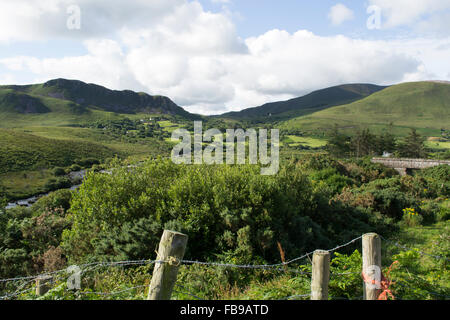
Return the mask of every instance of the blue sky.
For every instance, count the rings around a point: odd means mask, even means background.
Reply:
[[[166,95],[190,111],[208,114],[223,112],[294,97],[325,87],[349,82],[366,82],[384,84],[435,79],[450,80],[450,0],[366,0],[362,1],[250,0],[94,0],[54,0],[43,2],[31,0],[0,2],[0,84],[43,82],[53,78],[62,77],[97,83],[115,89],[131,89]],[[367,28],[367,22],[375,11],[367,12],[368,7],[377,9],[380,20],[376,28]],[[67,28],[68,20],[80,22],[79,28]],[[78,17],[73,10],[73,5],[80,12]]]
[[[336,4],[336,1],[324,0],[319,1],[293,0],[272,1],[270,0],[239,0],[225,5],[230,11],[235,13],[234,20],[239,31],[239,35],[245,38],[259,35],[273,29],[280,29],[292,32],[303,29],[310,30],[319,35],[351,34],[358,30],[365,31],[366,16],[365,12],[366,8],[361,1],[340,1],[351,8],[357,13],[353,22],[344,24],[338,28],[332,27],[330,22],[327,17],[330,7]],[[212,11],[220,11],[224,5],[224,3],[214,3],[209,0],[204,0],[200,2],[207,8]]]

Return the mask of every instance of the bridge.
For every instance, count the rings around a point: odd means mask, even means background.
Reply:
[[[437,166],[446,164],[450,166],[450,161],[442,160],[418,159],[394,158],[373,158],[371,161],[374,163],[378,163],[382,164],[387,167],[392,168],[398,171],[402,176],[407,175],[409,170],[414,169],[423,169]]]

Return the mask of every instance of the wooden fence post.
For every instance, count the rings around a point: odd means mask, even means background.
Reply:
[[[362,249],[363,275],[366,281],[365,280],[363,284],[363,288],[364,300],[377,300],[379,295],[381,291],[380,283],[381,279],[381,239],[379,235],[375,233],[369,233],[363,235],[362,240]],[[374,283],[367,282],[367,280],[375,280]]]
[[[321,250],[316,250],[313,255],[312,268],[311,291],[311,300],[328,300],[328,287],[330,275],[330,252]]]
[[[157,260],[162,262],[156,262],[155,265],[147,299],[150,300],[170,300],[172,291],[175,284],[180,263],[184,256],[185,250],[187,245],[188,237],[187,235],[177,232],[165,230],[161,238],[158,251]]]
[[[53,277],[51,276],[40,276],[36,278],[36,295],[39,296],[45,295],[50,289],[50,285],[49,284],[53,281]]]

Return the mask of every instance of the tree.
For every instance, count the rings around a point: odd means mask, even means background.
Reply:
[[[337,125],[335,125],[331,134],[331,138],[330,138],[326,147],[327,151],[334,156],[339,157],[344,157],[348,156],[350,151],[350,147],[349,143],[350,141],[350,137],[346,135],[339,132]]]
[[[396,138],[395,137],[392,133],[392,123],[390,123],[388,129],[382,134],[378,137],[377,146],[377,152],[380,156],[381,155],[385,152],[393,153],[396,150],[397,146]]]
[[[405,137],[403,141],[399,146],[398,150],[401,157],[412,158],[426,158],[427,156],[424,143],[425,142],[425,138],[421,136],[421,135],[417,133],[416,129],[411,129],[411,131],[407,137]]]
[[[351,141],[351,146],[352,150],[356,156],[356,157],[360,157],[370,155],[375,153],[376,137],[371,133],[369,129],[362,130],[358,130],[356,134]]]

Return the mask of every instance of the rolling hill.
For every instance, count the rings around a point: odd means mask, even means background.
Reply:
[[[334,107],[319,111],[312,114],[288,120],[280,124],[280,128],[292,128],[316,131],[325,131],[329,129],[335,124],[344,129],[353,129],[357,127],[369,127],[380,131],[391,123],[398,133],[405,133],[411,128],[419,129],[423,134],[434,135],[439,134],[441,129],[450,129],[450,84],[437,82],[414,82],[395,85],[373,94],[365,98],[352,103]]]
[[[221,115],[220,117],[226,118],[248,120],[271,121],[276,120],[287,119],[308,114],[334,106],[350,103],[366,97],[387,87],[368,84],[346,84],[315,91],[302,97],[296,98],[286,101],[268,103],[261,106],[247,109],[237,112],[232,112]]]
[[[77,80],[55,79],[42,84],[26,85],[21,86],[17,85],[0,86],[0,127],[6,127],[34,124],[57,125],[77,123],[81,121],[101,119],[105,118],[110,119],[118,118],[122,115],[130,116],[138,114],[164,114],[191,119],[198,118],[180,107],[167,97],[161,96],[152,96],[145,93],[128,90],[121,91],[113,90],[94,84],[88,84]]]
[[[0,145],[0,173],[3,173],[44,167],[61,166],[68,166],[72,164],[77,160],[85,158],[90,158],[103,159],[108,157],[112,157],[118,153],[117,151],[100,144],[91,142],[53,139],[46,138],[27,133],[10,130],[0,129],[1,144]]]

